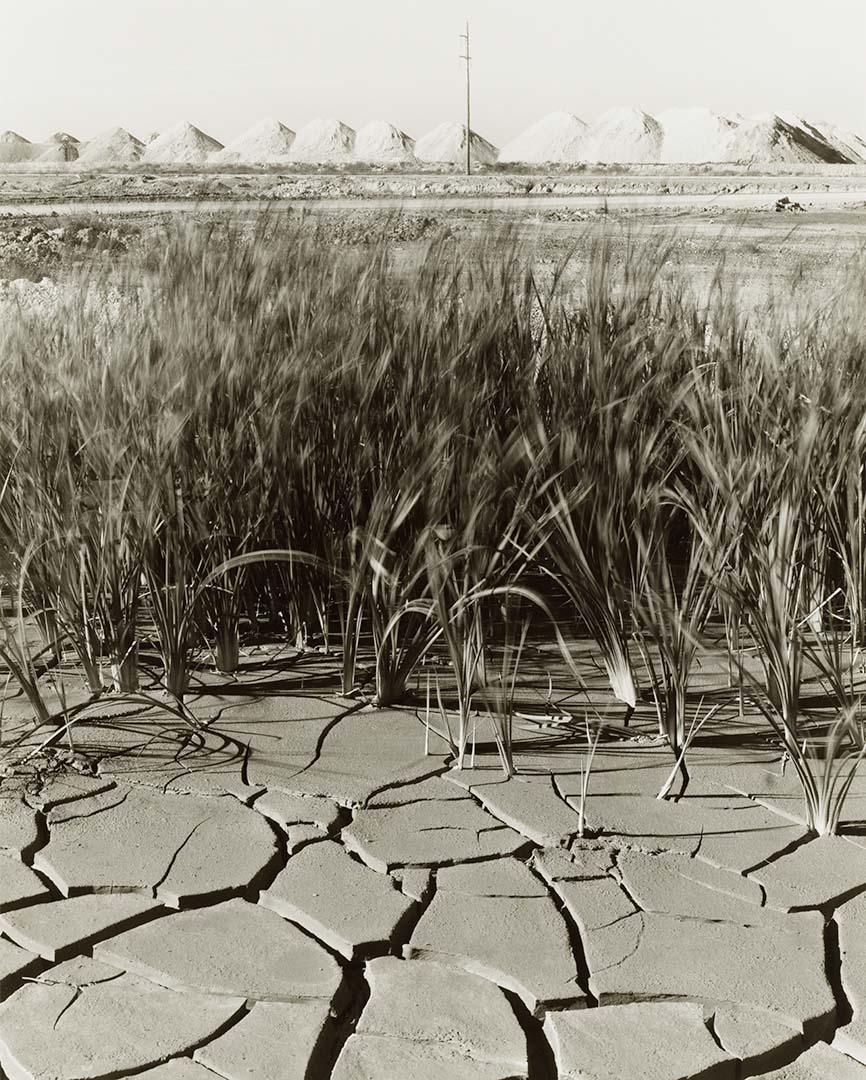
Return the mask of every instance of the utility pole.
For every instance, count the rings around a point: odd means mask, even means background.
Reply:
[[[465,127],[466,147],[466,172],[467,176],[471,175],[471,106],[470,83],[470,47],[469,24],[467,20],[464,34],[459,36],[465,41],[465,53],[461,55],[461,59],[465,60],[466,68],[466,123]]]

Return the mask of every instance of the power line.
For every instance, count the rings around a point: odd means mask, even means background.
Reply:
[[[466,120],[465,129],[466,151],[466,174],[471,176],[471,104],[470,81],[470,62],[471,58],[470,51],[469,23],[467,20],[465,28],[465,33],[459,36],[465,41],[465,53],[461,55],[461,59],[465,60],[466,70]]]

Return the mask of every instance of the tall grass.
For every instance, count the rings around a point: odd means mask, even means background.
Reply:
[[[827,777],[860,763],[862,740],[854,665],[866,638],[865,324],[855,300],[862,282],[855,272],[837,302],[812,318],[777,305],[752,318],[721,278],[708,302],[665,280],[672,242],[591,243],[585,266],[586,285],[576,289],[569,260],[541,275],[513,234],[462,245],[439,237],[409,266],[384,243],[350,254],[313,230],[267,216],[253,226],[172,227],[159,247],[80,285],[92,298],[110,285],[125,299],[117,310],[75,300],[51,315],[10,318],[0,337],[0,535],[4,576],[19,598],[6,618],[6,664],[37,699],[38,677],[21,647],[21,621],[37,621],[49,663],[73,653],[92,693],[135,692],[144,677],[140,656],[159,655],[158,683],[171,701],[182,702],[196,665],[208,661],[228,675],[238,668],[241,639],[267,628],[303,645],[316,636],[340,650],[342,691],[355,693],[370,663],[376,698],[383,706],[407,701],[421,663],[437,658],[437,703],[458,717],[451,744],[460,767],[483,706],[506,774],[517,769],[510,730],[530,607],[561,643],[572,629],[591,637],[626,720],[643,701],[652,704],[686,791],[693,674],[711,621],[724,612],[732,666],[798,766],[815,831],[834,831],[848,783],[813,784],[815,755],[823,752]],[[822,740],[829,716],[804,710],[800,686],[811,670],[822,672],[841,722]],[[756,649],[764,677],[757,680],[740,659],[744,639]],[[541,581],[565,601],[554,622],[546,599]]]

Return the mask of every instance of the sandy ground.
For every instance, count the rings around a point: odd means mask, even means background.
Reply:
[[[763,168],[759,172],[743,166],[593,168],[576,172],[510,173],[494,169],[469,178],[454,172],[356,172],[277,170],[122,169],[85,172],[72,166],[39,169],[8,166],[0,171],[0,279],[62,277],[63,267],[31,256],[35,241],[29,241],[22,260],[2,241],[32,223],[47,231],[82,217],[101,222],[102,230],[115,226],[122,239],[132,230],[147,234],[181,215],[196,220],[248,218],[268,207],[272,213],[286,212],[323,228],[336,244],[364,246],[384,232],[394,244],[399,257],[409,264],[432,238],[444,231],[457,238],[489,234],[507,224],[521,233],[542,273],[567,255],[573,257],[569,280],[580,288],[590,239],[607,231],[618,250],[624,250],[625,236],[668,236],[676,240],[665,271],[705,295],[723,258],[726,279],[739,287],[748,303],[759,304],[771,296],[783,300],[795,289],[808,289],[817,305],[827,302],[837,290],[841,274],[857,259],[866,236],[866,167]],[[781,199],[803,209],[776,211]]]

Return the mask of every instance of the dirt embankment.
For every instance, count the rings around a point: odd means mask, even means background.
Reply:
[[[866,190],[866,166],[715,166],[635,166],[612,168],[509,170],[491,168],[467,178],[454,171],[405,171],[397,168],[360,171],[234,168],[208,169],[135,166],[110,170],[90,170],[73,168],[38,169],[18,165],[0,168],[0,205],[26,202],[61,201],[214,199],[263,201],[391,198],[466,198],[614,196],[765,194],[799,192],[857,192]]]

